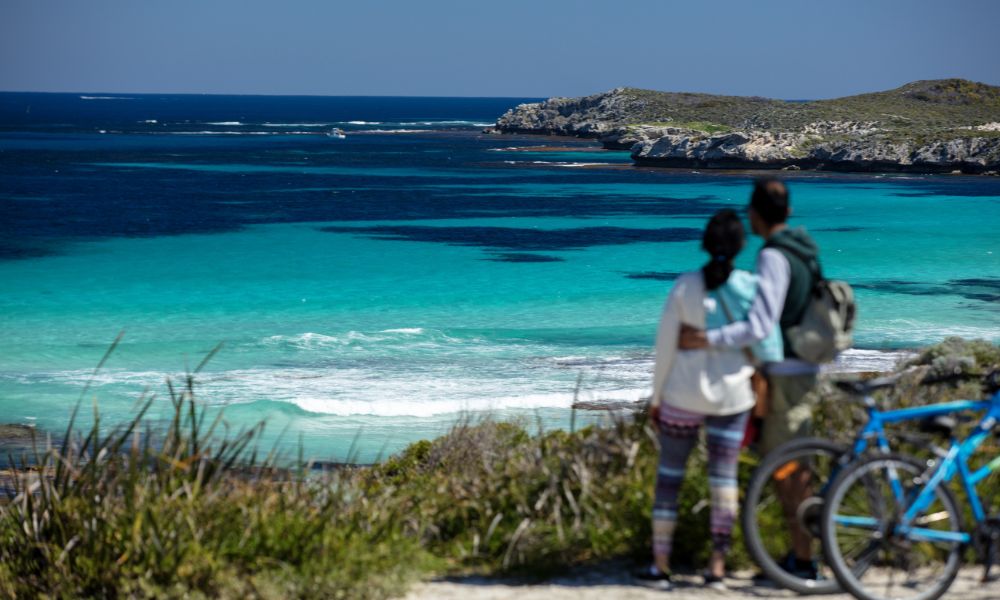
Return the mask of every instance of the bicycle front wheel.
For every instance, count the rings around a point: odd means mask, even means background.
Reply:
[[[767,577],[777,585],[801,594],[833,594],[841,589],[823,559],[818,535],[824,495],[830,479],[837,473],[839,463],[849,450],[847,446],[819,438],[801,438],[783,444],[769,453],[755,470],[748,484],[741,515],[744,538],[748,552]],[[814,568],[796,568],[796,554],[813,559]]]
[[[914,521],[907,532],[900,527],[901,516],[924,487],[923,477],[928,468],[927,462],[903,455],[877,455],[859,460],[844,470],[830,486],[822,517],[822,540],[827,561],[840,584],[855,597],[864,600],[936,600],[947,590],[958,573],[964,544],[959,541],[962,530],[961,516],[953,493],[944,485],[937,486],[932,503]]]

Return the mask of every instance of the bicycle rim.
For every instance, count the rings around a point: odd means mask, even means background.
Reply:
[[[926,469],[926,463],[910,457],[891,455],[864,459],[847,468],[830,487],[823,517],[824,546],[828,561],[838,581],[855,597],[866,600],[935,600],[948,589],[958,572],[963,545],[954,541],[932,541],[922,536],[900,534],[896,526],[905,507],[919,492],[923,484],[921,477]],[[915,527],[943,532],[961,532],[961,517],[953,494],[944,486],[937,486],[933,502],[914,522]],[[898,502],[892,486],[894,478],[902,487],[904,503]]]
[[[817,438],[807,438],[790,442],[779,447],[769,454],[755,471],[748,486],[742,513],[743,533],[748,552],[767,577],[776,584],[801,594],[830,594],[839,591],[840,586],[823,559],[822,546],[818,538],[823,505],[821,494],[826,487],[838,461],[848,449],[843,445]],[[812,579],[795,572],[785,560],[793,551],[793,532],[795,528],[804,534],[818,568],[819,578]],[[788,501],[788,486],[798,479],[804,491],[801,502]]]

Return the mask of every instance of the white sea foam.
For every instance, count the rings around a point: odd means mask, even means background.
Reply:
[[[559,354],[558,348],[514,340],[502,343],[473,336],[457,338],[439,330],[417,327],[404,327],[367,332],[357,331],[270,336],[257,343],[281,352],[293,352],[276,365],[200,373],[196,378],[196,391],[201,400],[213,405],[241,404],[264,400],[291,404],[311,413],[340,416],[429,417],[486,411],[530,411],[536,409],[568,409],[576,400],[597,405],[636,402],[648,397],[654,358],[649,352],[592,355],[587,353]],[[93,378],[94,393],[136,396],[146,388],[162,394],[166,380],[183,381],[184,372],[104,369]],[[851,349],[827,370],[833,372],[888,371],[912,352]],[[27,384],[54,383],[81,387],[94,375],[91,369],[17,375]],[[244,350],[254,352],[252,343]]]
[[[492,412],[515,409],[570,408],[573,403],[572,392],[563,393],[537,394],[518,396],[443,399],[430,403],[417,399],[398,398],[389,400],[384,397],[377,401],[363,400],[342,400],[320,397],[302,397],[292,401],[295,405],[309,412],[342,416],[351,416],[360,415],[430,417],[439,415],[481,412]],[[439,390],[427,389],[428,392]]]
[[[907,318],[884,319],[865,331],[867,340],[876,340],[880,343],[913,346],[917,346],[936,343],[948,337],[962,337],[968,339],[985,339],[1000,343],[1000,331],[995,326],[981,325],[942,325],[928,320]]]
[[[423,129],[371,129],[369,130],[365,130],[354,132],[352,134],[395,134],[418,133],[428,132],[433,130]]]
[[[323,350],[335,352],[347,346],[364,348],[372,356],[380,356],[387,353],[393,354],[403,351],[418,349],[446,353],[450,350],[460,350],[466,353],[478,354],[492,352],[496,350],[489,342],[476,336],[462,337],[451,336],[439,330],[419,328],[397,328],[370,332],[353,331],[341,332],[334,335],[311,332],[292,335],[276,335],[262,339],[259,343],[265,346],[280,346],[291,349],[308,351]]]
[[[380,125],[384,123],[382,122],[371,121],[355,120],[349,121],[343,121],[339,122],[340,124],[361,125]]]
[[[525,382],[514,382],[504,379],[485,380],[453,374],[447,378],[419,373],[372,372],[364,369],[318,369],[288,368],[284,369],[246,369],[200,374],[196,379],[196,390],[201,400],[212,405],[240,404],[262,399],[293,404],[312,413],[343,416],[364,415],[428,417],[453,413],[542,408],[569,408],[573,401],[573,389],[567,384],[562,390],[543,392],[535,391]],[[132,372],[105,370],[92,377],[91,386],[99,395],[104,385],[126,386],[138,395],[142,390],[163,391],[166,380],[183,381],[183,372],[137,371]],[[46,381],[82,386],[93,376],[93,370],[80,370],[47,374]]]
[[[405,126],[422,125],[426,126],[441,125],[446,125],[483,126],[493,125],[493,123],[487,123],[481,124],[477,122],[466,120],[429,120],[425,121],[416,121],[392,123],[386,123],[391,124]]]
[[[570,168],[574,168],[594,166],[612,166],[614,163],[598,162],[564,162],[558,161],[554,162],[544,161],[532,161],[533,164],[546,164],[558,167]]]
[[[213,136],[222,135],[234,135],[238,136],[249,135],[317,135],[316,131],[228,131],[204,130],[202,131],[169,131],[160,133],[172,135],[209,135]]]
[[[893,370],[899,363],[914,356],[914,352],[906,351],[889,351],[856,349],[852,348],[842,353],[835,362],[825,366],[824,371],[832,373],[875,372],[885,372]]]
[[[135,98],[129,97],[107,96],[86,96],[82,95],[78,97],[83,100],[132,100]]]
[[[326,127],[330,125],[329,123],[276,123],[266,122],[261,124],[262,126],[269,127]]]
[[[178,131],[162,132],[171,135],[274,135],[274,132],[261,132],[239,131],[216,131],[207,130],[203,131]]]
[[[556,161],[547,161],[539,160],[527,161],[505,160],[504,164],[516,165],[520,164],[543,165],[564,168],[575,168],[595,166],[614,166],[614,163],[600,162],[578,162]]]
[[[238,121],[224,121],[222,122],[206,122],[205,124],[209,125],[224,126],[241,126],[245,124]]]
[[[572,384],[539,386],[537,381],[514,378],[481,378],[455,372],[444,374],[385,369],[374,371],[367,369],[276,368],[272,369],[247,369],[203,373],[196,376],[196,392],[202,401],[212,405],[232,405],[264,399],[292,404],[312,413],[343,416],[364,415],[429,417],[437,415],[514,409],[569,408],[575,399]],[[104,386],[126,386],[136,396],[143,390],[162,391],[168,378],[175,382],[183,381],[184,373],[178,372],[104,370],[95,376],[90,384],[98,395]],[[83,386],[94,374],[90,369],[45,374],[43,381]],[[590,401],[637,399],[641,390],[622,392],[607,391],[578,397]]]
[[[141,123],[148,124],[156,124],[159,122],[155,119],[149,119],[141,121]]]
[[[651,354],[599,356],[556,354],[556,349],[525,340],[498,341],[469,334],[458,337],[433,328],[403,327],[380,330],[274,335],[234,350],[259,354],[262,346],[270,346],[262,356],[283,357],[274,365],[200,373],[197,377],[197,392],[202,401],[215,405],[241,404],[264,400],[289,403],[307,411],[327,415],[436,416],[467,412],[569,408],[575,400],[596,403],[635,402],[647,394],[652,368]],[[182,382],[183,372],[104,369],[92,382],[97,395],[134,397],[147,388],[162,394],[167,377]],[[26,383],[56,383],[81,387],[92,377],[91,369],[25,374]],[[576,383],[579,376],[584,380],[578,391]]]

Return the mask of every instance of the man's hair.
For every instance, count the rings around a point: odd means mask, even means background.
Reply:
[[[750,203],[751,208],[769,225],[775,225],[783,223],[787,220],[789,213],[789,196],[787,188],[780,180],[773,178],[763,178],[755,181]]]

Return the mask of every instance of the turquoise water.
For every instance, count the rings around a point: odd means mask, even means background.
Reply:
[[[343,460],[354,442],[363,462],[397,450],[410,441],[439,434],[463,414],[520,416],[548,427],[567,424],[579,377],[582,401],[635,400],[648,393],[654,328],[674,274],[698,267],[703,259],[696,239],[707,215],[721,206],[744,207],[749,189],[749,174],[713,174],[637,169],[627,166],[627,153],[593,153],[591,143],[568,141],[569,150],[536,152],[504,150],[543,144],[537,139],[485,136],[463,129],[414,134],[372,134],[342,147],[313,137],[264,146],[256,137],[203,146],[165,134],[136,151],[136,135],[119,134],[128,150],[76,154],[71,145],[108,144],[108,134],[32,139],[33,150],[8,133],[2,194],[23,233],[39,215],[53,221],[31,237],[13,238],[17,245],[0,264],[0,409],[6,422],[28,422],[57,432],[111,340],[124,329],[124,340],[95,380],[90,392],[111,424],[129,418],[143,389],[157,394],[155,415],[166,414],[166,378],[178,378],[221,341],[223,347],[197,379],[199,396],[236,429],[267,420],[266,442],[325,460]],[[906,349],[956,335],[1000,340],[1000,249],[994,229],[1000,222],[1000,181],[963,177],[858,177],[800,174],[790,178],[796,224],[806,224],[821,245],[826,273],[856,285],[860,306],[856,351],[847,355],[848,367],[883,366],[886,361],[863,350]],[[54,160],[72,172],[72,186],[37,166],[38,174],[8,161]],[[140,233],[100,230],[72,211],[87,202],[101,228],[118,219]],[[751,269],[756,239],[740,258]]]

